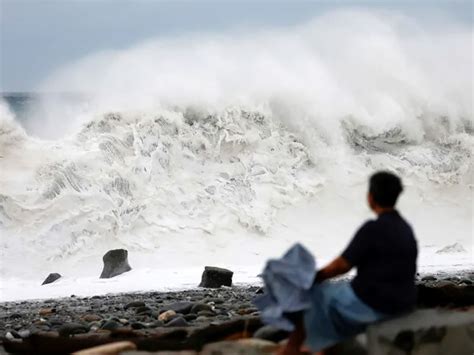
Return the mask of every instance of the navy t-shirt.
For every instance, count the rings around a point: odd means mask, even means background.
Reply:
[[[416,296],[415,277],[416,273],[417,245],[412,229],[396,210],[380,214],[376,220],[366,222],[358,231],[342,255],[351,265],[357,267],[357,274],[351,284],[356,295],[365,303],[377,311],[388,314],[394,314],[408,311],[414,307],[416,302]]]

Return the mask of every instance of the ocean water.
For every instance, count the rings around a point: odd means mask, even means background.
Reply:
[[[373,217],[366,204],[367,177],[381,168],[400,174],[406,186],[398,207],[415,229],[420,248],[419,269],[424,271],[473,269],[472,149],[473,145],[472,78],[472,28],[449,27],[442,29],[420,28],[409,18],[392,18],[365,11],[345,11],[328,14],[300,27],[258,33],[155,40],[122,51],[93,54],[57,71],[37,89],[43,94],[4,95],[0,105],[0,290],[1,300],[190,287],[196,286],[205,264],[233,268],[236,282],[256,282],[266,259],[279,256],[296,241],[304,243],[317,255],[319,265],[337,255],[364,221]],[[128,248],[132,271],[111,280],[99,280],[102,254],[113,248]],[[65,275],[58,283],[38,287],[50,271]]]

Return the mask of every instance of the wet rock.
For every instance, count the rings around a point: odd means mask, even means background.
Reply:
[[[467,253],[467,251],[462,244],[458,243],[453,243],[455,244],[448,245],[436,251],[436,253],[441,254],[446,253],[444,254],[461,253]]]
[[[421,281],[435,281],[438,279],[434,276],[430,275],[426,276],[425,276],[421,278]]]
[[[137,315],[142,315],[144,314],[151,315],[152,311],[152,309],[146,306],[141,306],[143,307],[137,307],[135,310]]]
[[[92,322],[99,321],[103,318],[101,316],[94,314],[86,314],[82,316],[81,319],[82,320],[86,322]]]
[[[31,331],[27,329],[24,329],[18,332],[18,334],[19,334],[21,338],[26,338],[30,336],[31,332]]]
[[[225,303],[225,300],[221,298],[206,298],[205,301],[208,304],[212,304],[217,305]],[[201,305],[204,303],[197,303]]]
[[[89,327],[83,324],[77,323],[71,323],[63,325],[59,329],[59,335],[65,337],[69,337],[70,335],[81,334],[87,333],[89,331]]]
[[[189,325],[189,323],[182,317],[176,317],[168,322],[165,326],[168,327],[184,327]]]
[[[155,328],[164,326],[164,323],[161,321],[157,320],[150,324],[150,327]]]
[[[209,320],[209,318],[205,316],[199,316],[194,320],[197,322],[208,322]]]
[[[192,321],[196,319],[197,317],[197,315],[192,313],[186,315],[184,315],[184,319],[189,322],[190,321]]]
[[[128,251],[124,249],[114,249],[116,250],[111,250],[106,253],[103,257],[104,266],[101,274],[99,278],[110,278],[132,270],[128,262]]]
[[[131,328],[134,329],[143,329],[147,328],[147,324],[146,324],[142,322],[134,322],[132,323],[131,324]]]
[[[162,310],[164,311],[171,310],[177,313],[186,314],[190,313],[191,310],[194,304],[191,302],[177,302],[164,306],[163,306]]]
[[[43,281],[42,285],[44,285],[52,283],[58,280],[62,276],[58,273],[50,273],[44,281]]]
[[[465,285],[463,286],[457,285],[449,281],[441,281],[435,285],[431,285],[429,286],[422,284],[417,285],[418,299],[418,306],[425,307],[452,306],[461,307],[474,305],[474,285]]]
[[[222,286],[232,286],[232,280],[233,272],[227,269],[215,267],[206,266],[204,271],[202,275],[201,284],[200,282],[199,287],[212,288],[218,288]]]
[[[254,339],[255,338],[272,341],[273,342],[279,342],[284,339],[288,338],[289,334],[288,332],[274,327],[269,325],[267,325],[258,329],[253,335]]]
[[[159,315],[158,320],[163,322],[167,322],[169,321],[177,315],[175,311],[171,310],[169,310],[164,312]]]
[[[41,316],[45,316],[50,315],[56,312],[56,309],[54,308],[41,308],[38,312],[39,315]]]
[[[452,280],[445,279],[440,281],[435,284],[435,287],[440,288],[446,287],[446,286],[450,287],[454,287],[456,286],[454,282],[452,282]]]
[[[101,329],[106,330],[113,330],[117,329],[121,327],[121,324],[119,322],[112,320],[108,320],[110,321],[106,321],[102,326]]]
[[[209,311],[201,311],[197,313],[197,316],[199,316],[212,317],[216,315],[215,312]]]
[[[90,329],[88,330],[94,332],[100,329],[102,324],[98,321],[93,321],[95,322],[90,322],[89,325]]]
[[[7,333],[7,338],[12,339],[21,339],[21,335],[16,331],[15,330],[11,330],[11,331]]]
[[[9,340],[13,340],[16,339],[20,338],[18,334],[18,338],[15,336],[17,333],[17,332],[13,330],[11,331],[6,333],[5,338]]]
[[[144,307],[146,306],[145,302],[141,301],[133,301],[128,303],[124,306],[125,311],[126,310],[128,310],[130,308],[135,308]]]
[[[213,311],[213,307],[207,304],[201,303],[197,303],[193,305],[190,311],[190,313],[198,314],[199,312],[204,311]]]

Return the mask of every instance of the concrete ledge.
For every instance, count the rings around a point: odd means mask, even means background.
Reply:
[[[443,354],[474,355],[474,308],[465,311],[439,310],[435,309],[419,310],[405,316],[370,326],[367,331],[368,355],[439,355]]]

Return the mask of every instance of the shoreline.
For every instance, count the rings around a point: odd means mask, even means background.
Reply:
[[[249,324],[253,325],[252,334],[262,327],[258,311],[251,301],[261,289],[260,285],[239,284],[228,287],[222,287],[214,289],[196,287],[192,289],[161,292],[162,291],[129,292],[83,297],[74,296],[36,300],[0,302],[0,354],[11,346],[19,346],[32,341],[47,344],[52,341],[55,346],[62,346],[66,343],[77,348],[84,348],[132,337],[141,339],[155,350],[169,350],[174,347],[199,346],[192,342],[203,343],[222,340],[244,331]],[[465,270],[460,273],[439,272],[435,274],[422,274],[417,277],[419,296],[418,308],[444,308],[460,310],[469,309],[474,305],[474,270]],[[161,339],[177,332],[183,337],[176,343]],[[283,340],[289,334],[280,332],[272,332],[276,339]],[[350,280],[347,276],[336,281]]]
[[[198,281],[195,286],[178,286],[165,289],[163,288],[138,290],[115,292],[98,293],[89,295],[77,295],[73,293],[69,296],[29,298],[28,299],[22,298],[12,300],[2,301],[0,298],[0,306],[13,303],[28,303],[43,302],[46,300],[67,300],[71,298],[86,299],[94,297],[109,297],[155,293],[164,294],[171,294],[192,291],[204,290],[205,289],[198,286]],[[463,280],[471,280],[474,284],[474,269],[469,269],[464,269],[433,272],[418,272],[416,278],[416,283],[430,281],[429,277],[435,277],[439,281],[451,281],[459,284]],[[238,289],[242,288],[253,287],[259,288],[263,286],[263,282],[234,282],[232,286]],[[344,275],[333,280],[337,281],[350,281],[355,275]],[[43,287],[48,287],[55,284],[54,283],[47,285],[38,285],[38,288]]]
[[[194,277],[196,282],[192,282],[188,281],[182,285],[171,287],[151,287],[140,289],[135,289],[118,291],[116,283],[121,277],[132,277],[133,270],[129,273],[125,273],[109,280],[112,280],[110,291],[97,289],[96,292],[89,290],[83,294],[72,291],[71,293],[60,296],[50,295],[43,292],[46,288],[59,286],[64,287],[61,283],[65,280],[68,282],[71,280],[62,278],[57,282],[46,285],[41,285],[38,280],[38,284],[35,288],[39,290],[43,294],[39,297],[24,298],[23,296],[16,299],[9,297],[5,300],[2,299],[1,294],[2,290],[0,289],[0,305],[8,303],[21,302],[38,302],[50,299],[59,300],[64,299],[68,299],[72,296],[80,298],[84,298],[96,296],[111,296],[127,294],[138,294],[154,292],[167,293],[181,292],[199,289],[198,285],[200,281],[196,279],[201,275],[196,271]],[[474,279],[474,266],[470,269],[466,267],[468,265],[461,265],[463,267],[451,269],[434,271],[430,269],[427,271],[422,270],[417,273],[417,282],[421,281],[424,277],[433,276],[440,280],[455,281],[465,279]],[[246,281],[242,278],[235,282],[233,282],[233,286],[240,287],[260,287],[263,285],[260,279],[256,276],[251,278],[257,281]],[[337,280],[350,280],[356,275],[352,274],[340,276]],[[90,278],[91,281],[95,283],[99,282],[104,286],[107,279],[100,279]],[[121,284],[126,284],[125,280],[120,280]],[[249,279],[248,274],[244,277]],[[34,289],[30,291],[34,292]],[[82,286],[87,287],[87,285]]]

